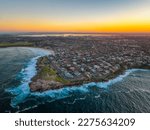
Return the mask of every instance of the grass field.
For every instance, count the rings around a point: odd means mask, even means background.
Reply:
[[[11,43],[7,42],[9,43],[0,43],[0,47],[10,47],[23,46],[33,46],[33,43],[25,42],[17,42]]]

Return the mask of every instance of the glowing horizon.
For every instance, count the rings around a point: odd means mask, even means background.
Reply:
[[[109,2],[105,0],[86,0],[84,3],[84,0],[78,0],[74,1],[68,0],[42,0],[44,1],[36,0],[25,0],[27,1],[19,0],[15,0],[11,1],[7,0],[0,0],[0,32],[98,32],[139,32],[150,32],[150,0],[121,0],[123,1],[117,0],[109,0]]]

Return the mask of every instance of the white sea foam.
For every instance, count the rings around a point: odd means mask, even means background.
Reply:
[[[107,82],[103,82],[97,83],[97,87],[104,88],[110,87],[109,86],[119,82],[121,81],[131,73],[137,71],[141,69],[130,69],[128,70],[124,73],[125,74],[120,75],[116,78],[108,81]]]
[[[11,94],[15,95],[14,99],[13,97],[11,101],[11,106],[14,107],[16,107],[19,103],[23,103],[24,100],[29,96],[30,92],[29,84],[31,81],[31,80],[36,74],[37,73],[36,68],[37,59],[41,57],[47,55],[51,55],[49,54],[53,55],[53,51],[43,50],[45,49],[31,48],[27,48],[29,49],[34,53],[37,55],[37,56],[31,59],[27,65],[26,68],[23,68],[20,73],[19,76],[20,74],[22,78],[23,76],[21,83],[22,84],[17,87],[13,88],[10,88],[5,91],[12,93]]]
[[[42,98],[43,97],[49,97],[53,99],[57,99],[56,100],[64,98],[69,96],[75,92],[86,93],[90,91],[90,89],[89,88],[94,86],[96,87],[103,88],[105,89],[114,84],[120,82],[131,73],[137,71],[146,71],[143,69],[130,69],[128,70],[123,74],[114,79],[110,80],[106,82],[101,82],[97,83],[93,82],[86,84],[84,84],[80,86],[67,87],[56,90],[50,90],[43,92],[42,93],[38,92],[31,93],[31,95],[37,96]]]
[[[17,106],[21,103],[24,103],[29,96],[33,96],[41,98],[50,98],[49,102],[64,98],[69,97],[75,92],[86,93],[90,91],[89,87],[95,86],[101,88],[107,88],[112,85],[116,83],[121,81],[131,73],[137,71],[146,71],[143,69],[132,69],[128,70],[122,75],[121,75],[114,79],[110,80],[107,82],[101,82],[97,83],[93,82],[92,83],[84,84],[80,86],[66,87],[61,89],[55,90],[49,90],[41,93],[39,92],[31,92],[29,86],[30,81],[31,83],[32,76],[33,78],[36,74],[37,73],[36,68],[37,59],[41,57],[41,56],[50,55],[51,53],[51,55],[55,54],[51,51],[44,50],[35,48],[27,48],[29,49],[37,55],[37,56],[31,59],[27,65],[25,69],[24,67],[20,73],[21,74],[23,78],[20,85],[18,87],[7,89],[8,92],[15,96],[11,101],[11,106],[14,107],[19,107]],[[36,104],[39,105],[39,103]],[[32,109],[32,106],[31,107]]]

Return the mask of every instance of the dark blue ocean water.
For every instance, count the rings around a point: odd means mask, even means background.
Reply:
[[[37,59],[41,56],[47,55],[52,53],[45,50],[33,48],[1,48],[0,51],[0,112],[60,112],[64,112],[68,113],[73,112],[90,112],[88,113],[96,112],[100,113],[102,112],[106,113],[115,112],[150,112],[150,70],[135,69],[127,70],[124,74],[119,76],[116,78],[104,83],[91,83],[80,86],[75,86],[71,88],[67,87],[62,89],[56,90],[52,90],[41,93],[31,93],[28,85],[31,81],[31,79],[36,73],[36,63]]]

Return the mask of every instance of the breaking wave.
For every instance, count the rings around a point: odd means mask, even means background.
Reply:
[[[41,56],[51,55],[49,54],[53,55],[53,52],[51,51],[46,50],[42,49],[34,48],[27,48],[29,49],[34,53],[37,55],[37,56],[33,58],[27,63],[26,67],[22,69],[20,73],[17,75],[22,78],[21,80],[21,84],[17,87],[10,88],[6,90],[6,92],[10,92],[11,94],[15,96],[11,101],[11,105],[12,107],[16,107],[19,103],[21,103],[29,96],[30,92],[29,83],[30,83],[32,78],[36,75],[37,71],[36,70],[36,65],[38,58],[43,57]]]
[[[92,83],[84,84],[80,86],[67,87],[56,90],[50,90],[43,92],[31,92],[29,87],[29,83],[30,83],[32,78],[36,75],[37,71],[36,70],[36,65],[38,58],[43,57],[41,56],[52,55],[53,53],[54,52],[35,48],[29,48],[30,50],[34,52],[37,56],[31,59],[27,64],[25,68],[23,68],[19,74],[22,78],[21,83],[18,87],[12,87],[6,90],[8,92],[14,95],[11,100],[11,104],[10,105],[14,108],[18,108],[19,112],[25,110],[31,109],[38,106],[38,105],[43,103],[46,102],[52,102],[56,100],[63,99],[72,96],[75,92],[82,93],[87,93],[89,92],[91,87],[96,87],[104,89],[106,89],[110,86],[117,83],[122,81],[122,80],[133,72],[138,71],[147,71],[143,69],[132,69],[126,70],[124,74],[120,75],[116,78],[108,81],[106,82],[101,82],[97,83],[93,82]],[[36,103],[22,110],[21,111],[18,105],[34,99]],[[76,99],[72,102],[69,104],[73,104],[78,100],[84,100],[84,98],[78,98],[80,99]],[[41,99],[43,100],[39,100],[39,98]],[[95,98],[97,98],[100,96],[98,95],[99,96]]]

